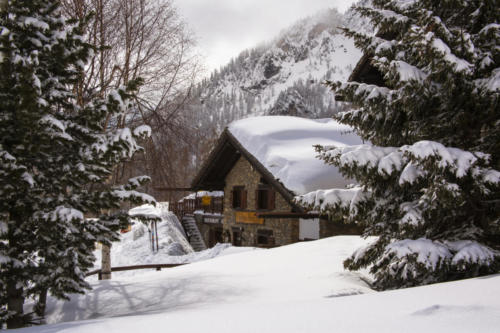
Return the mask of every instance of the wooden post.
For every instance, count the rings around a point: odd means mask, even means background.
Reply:
[[[158,234],[157,225],[157,221],[154,222],[155,227],[155,231],[156,245],[156,252],[160,251],[159,250],[159,245]]]
[[[35,312],[38,316],[43,318],[45,315],[46,306],[47,300],[47,289],[44,288],[40,293],[38,298],[38,302],[35,305],[34,310]]]
[[[103,244],[102,247],[102,255],[101,270],[101,274],[102,280],[107,280],[111,279],[111,255],[110,257],[111,250],[111,246],[108,246]]]
[[[24,326],[23,315],[23,305],[24,303],[23,288],[18,288],[16,281],[9,279],[7,283],[7,310],[13,312],[13,314],[7,321],[7,328],[10,329],[20,328]]]

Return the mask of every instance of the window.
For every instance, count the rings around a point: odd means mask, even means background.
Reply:
[[[273,235],[273,230],[264,229],[261,229],[257,230],[256,240],[256,244],[257,246],[268,247],[272,247],[275,245],[275,241]]]
[[[275,209],[275,192],[267,185],[259,185],[259,187],[256,191],[256,209],[259,210],[271,210]]]
[[[235,186],[234,188],[233,186],[232,197],[232,206],[233,208],[246,209],[247,205],[246,206],[247,197],[247,193],[243,186]]]
[[[257,209],[268,209],[269,203],[269,191],[266,189],[259,189],[257,192]]]

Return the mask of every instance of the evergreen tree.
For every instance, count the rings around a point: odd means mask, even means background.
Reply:
[[[354,253],[343,265],[352,271],[368,266],[375,277],[374,286],[379,289],[400,288],[495,273],[500,270],[500,186],[500,33],[498,0],[401,1],[373,0],[373,7],[357,7],[357,11],[369,18],[378,29],[377,36],[366,35],[346,30],[347,35],[355,38],[358,47],[371,57],[371,63],[381,75],[379,81],[371,84],[358,82],[330,83],[334,90],[357,108],[337,115],[337,121],[353,126],[360,137],[374,144],[346,147],[317,147],[323,161],[338,166],[344,175],[357,179],[360,185],[354,188],[314,192],[300,198],[303,202],[330,214],[347,215],[347,222],[356,222],[365,228],[364,236],[378,236],[377,240]]]
[[[145,125],[131,131],[130,127],[105,131],[104,124],[114,122],[132,106],[131,97],[139,82],[132,82],[129,86],[110,93],[106,98],[93,100],[84,105],[78,105],[71,88],[79,78],[93,47],[83,42],[81,24],[65,21],[61,16],[57,0],[9,0],[0,10],[0,125],[0,328],[6,320],[8,328],[20,327],[30,320],[23,313],[24,298],[50,293],[56,297],[67,298],[69,293],[83,293],[89,286],[84,277],[94,261],[93,251],[95,242],[106,244],[118,239],[117,231],[129,222],[128,214],[119,210],[123,202],[138,204],[146,202],[155,203],[153,198],[136,190],[147,181],[147,177],[132,178],[126,185],[116,186],[107,185],[114,166],[128,159],[141,148],[137,142],[151,133]]]

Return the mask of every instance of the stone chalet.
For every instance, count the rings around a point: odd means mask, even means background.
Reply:
[[[351,182],[340,175],[336,167],[328,165],[317,159],[313,145],[351,145],[361,143],[361,139],[353,133],[350,128],[329,119],[314,120],[294,117],[271,116],[242,119],[231,124],[224,131],[192,183],[192,189],[199,191],[223,191],[223,209],[218,218],[215,214],[199,215],[196,220],[198,228],[205,243],[212,247],[216,242],[229,242],[236,246],[274,247],[306,240],[312,240],[335,235],[360,233],[355,226],[345,224],[340,221],[329,221],[326,217],[307,211],[293,200],[295,196],[307,193],[318,189],[343,188]]]

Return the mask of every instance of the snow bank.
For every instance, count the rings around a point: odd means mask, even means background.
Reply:
[[[126,266],[146,264],[168,264],[189,263],[211,259],[215,257],[252,250],[254,248],[243,247],[235,248],[228,244],[218,244],[214,247],[200,252],[194,252],[188,241],[181,224],[177,218],[172,212],[168,211],[168,203],[159,203],[155,206],[147,204],[134,208],[129,211],[129,215],[145,215],[154,218],[159,218],[162,220],[158,224],[158,241],[159,249],[156,253],[152,251],[151,240],[151,226],[147,226],[136,220],[130,232],[122,234],[120,241],[114,242],[111,248],[111,262],[113,267],[120,266]],[[117,277],[130,277],[149,273],[149,270],[131,270],[133,271],[113,272],[113,279]],[[101,266],[101,250],[97,249],[94,254],[97,258],[94,269],[99,269]],[[96,281],[98,276],[92,276],[89,280]]]
[[[343,236],[290,245],[273,249],[241,253],[140,276],[92,283],[94,290],[86,295],[75,295],[66,303],[49,298],[47,321],[60,324],[21,329],[20,333],[101,333],[124,333],[172,331],[179,333],[205,331],[223,333],[309,332],[322,333],[338,332],[361,333],[371,332],[398,333],[445,332],[462,333],[476,332],[489,333],[497,332],[500,325],[500,275],[386,292],[372,292],[366,285],[359,274],[342,270],[342,262],[354,249],[368,242],[354,236]]]
[[[295,117],[281,116],[268,116],[249,118],[233,122],[229,126],[229,130],[248,151],[255,157],[287,188],[291,190],[296,194],[302,194],[319,189],[336,188],[342,188],[351,182],[340,175],[337,168],[326,164],[318,158],[313,146],[317,145],[336,146],[340,147],[362,143],[362,139],[352,132],[352,128],[341,124],[331,119],[322,119],[314,120]]]
[[[211,250],[219,255],[215,258],[161,271],[151,271],[134,276],[124,277],[113,274],[113,280],[91,282],[93,290],[86,295],[73,295],[70,302],[57,301],[51,298],[48,303],[47,316],[48,323],[88,319],[104,318],[142,314],[199,309],[224,306],[230,304],[251,308],[260,303],[273,302],[286,303],[290,301],[320,300],[340,294],[359,294],[372,292],[362,280],[358,273],[345,272],[341,262],[356,248],[366,242],[358,237],[336,237],[315,242],[299,243],[270,250],[258,249],[254,250],[235,248],[227,244],[217,246]],[[207,249],[204,256],[211,256]],[[200,331],[204,324],[199,321]]]

